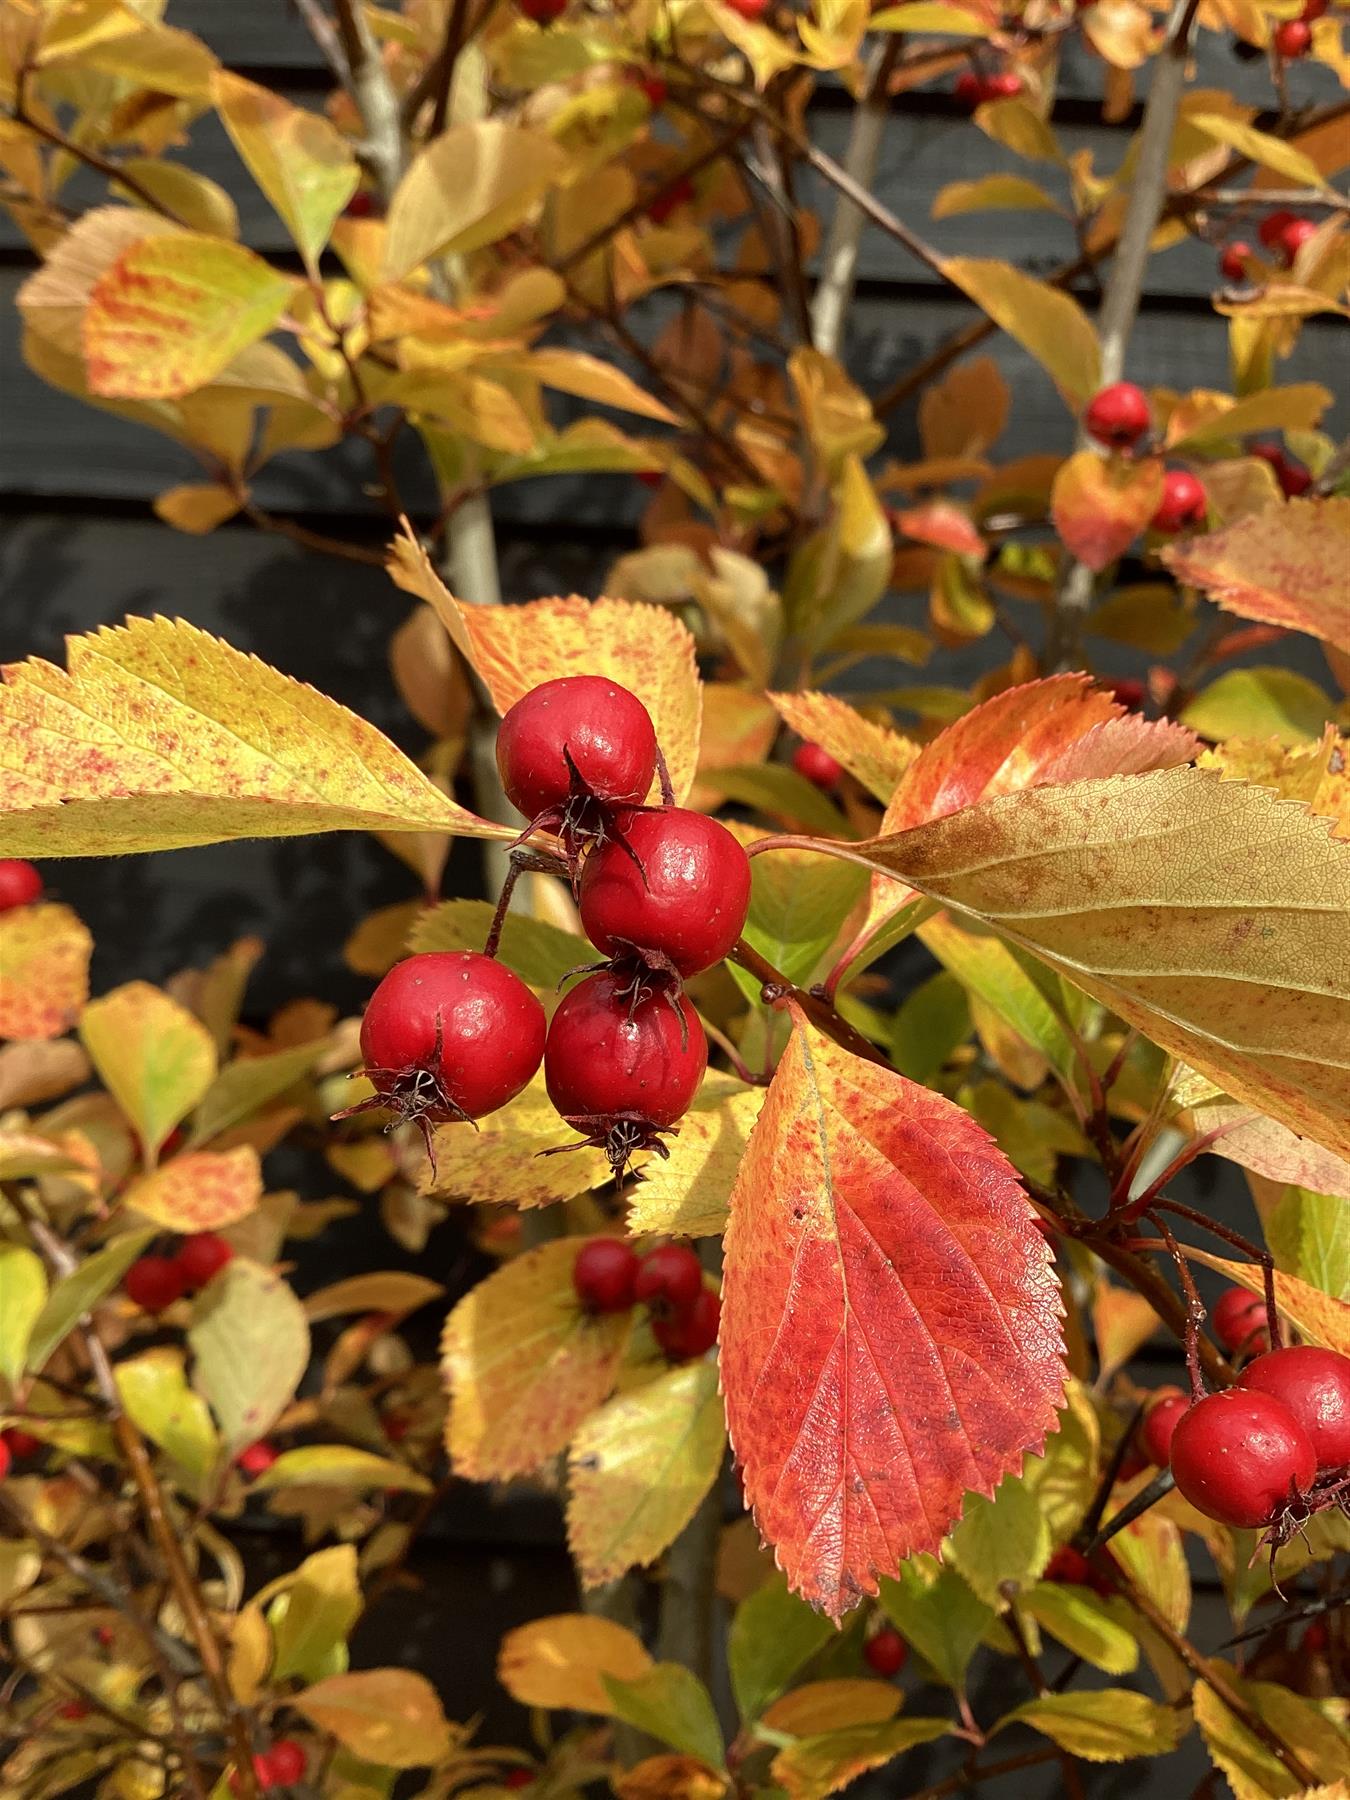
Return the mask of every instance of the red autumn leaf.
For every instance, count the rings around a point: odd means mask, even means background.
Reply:
[[[1149,720],[1134,712],[1096,725],[1042,768],[1034,785],[1048,786],[1110,775],[1134,774],[1180,766],[1193,760],[1203,747],[1200,739],[1186,728],[1168,720]]]
[[[739,1169],[726,1244],[721,1363],[729,1432],[743,1471],[746,1496],[791,1583],[811,1603],[837,1618],[915,1551],[934,1551],[960,1515],[966,1493],[986,1493],[1042,1443],[1054,1420],[1064,1384],[1060,1294],[1048,1248],[1011,1165],[964,1110],[898,1074],[858,1060],[813,1030],[794,1009],[794,1031]]]
[[[966,511],[950,502],[936,500],[891,513],[891,521],[896,531],[913,540],[960,554],[983,557],[988,547]]]
[[[1133,462],[1117,458],[1105,458],[1088,449],[1068,458],[1057,473],[1052,491],[1051,512],[1056,531],[1071,553],[1094,572],[1103,569],[1120,557],[1153,517],[1162,495],[1163,479],[1160,461],[1151,458]]]

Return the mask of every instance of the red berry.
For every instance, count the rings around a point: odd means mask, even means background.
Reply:
[[[692,1360],[703,1355],[716,1343],[720,1316],[720,1298],[710,1289],[704,1288],[690,1308],[669,1318],[654,1318],[652,1322],[653,1337],[669,1360],[678,1362]]]
[[[1220,258],[1220,271],[1227,280],[1235,282],[1247,280],[1246,263],[1253,253],[1250,245],[1243,241],[1237,241],[1223,248]]]
[[[1150,530],[1163,533],[1175,533],[1190,525],[1204,523],[1207,509],[1207,496],[1202,483],[1193,475],[1186,471],[1172,470],[1164,475],[1162,498],[1150,521]]]
[[[1150,1466],[1150,1460],[1131,1447],[1125,1454],[1117,1472],[1116,1480],[1124,1482],[1132,1480]]]
[[[1012,98],[1022,94],[1023,84],[1021,77],[1012,71],[1001,71],[987,78],[982,84],[982,98],[988,100],[998,100]]]
[[[1278,250],[1285,231],[1296,219],[1296,215],[1287,209],[1277,209],[1265,215],[1258,228],[1258,235],[1263,245],[1270,250]]]
[[[39,1454],[43,1447],[41,1440],[21,1427],[6,1427],[0,1434],[0,1440],[6,1447],[11,1457],[16,1461],[22,1461]]]
[[[650,714],[637,697],[615,682],[595,675],[556,678],[533,689],[508,710],[498,731],[496,755],[503,786],[514,807],[534,821],[563,823],[569,810],[590,800],[613,805],[639,803],[646,798],[656,769],[657,745]]]
[[[269,1786],[289,1786],[303,1780],[309,1762],[302,1746],[293,1739],[283,1738],[275,1742],[266,1754],[264,1760],[268,1764]]]
[[[475,952],[430,952],[410,957],[395,966],[378,986],[367,1007],[361,1027],[361,1053],[380,1100],[420,1121],[482,1117],[506,1104],[525,1087],[540,1065],[547,1024],[540,1001],[512,971],[493,959]]]
[[[19,859],[0,859],[0,913],[35,902],[43,893],[43,882],[39,872],[32,863]]]
[[[1130,709],[1136,709],[1142,706],[1147,697],[1147,691],[1144,681],[1135,678],[1117,677],[1110,680],[1107,684],[1115,699],[1123,706]]]
[[[1151,1463],[1165,1469],[1169,1463],[1172,1438],[1179,1420],[1189,1409],[1189,1401],[1181,1394],[1167,1394],[1155,1400],[1146,1414],[1140,1428],[1140,1443]]]
[[[652,489],[660,488],[665,477],[665,471],[658,469],[653,470],[642,470],[637,472],[637,480],[643,485]]]
[[[1069,1545],[1063,1545],[1055,1550],[1044,1572],[1043,1579],[1056,1584],[1091,1585],[1093,1577],[1092,1570],[1087,1558],[1078,1550]]]
[[[885,1626],[872,1634],[864,1643],[863,1656],[866,1663],[876,1674],[887,1679],[894,1677],[903,1667],[907,1659],[907,1647],[899,1632],[892,1627]]]
[[[623,1168],[632,1149],[651,1147],[658,1133],[673,1126],[690,1106],[706,1070],[707,1041],[696,1012],[685,995],[647,989],[639,998],[619,976],[607,971],[590,976],[570,992],[558,1006],[549,1029],[544,1059],[548,1095],[563,1118],[607,1149],[616,1168]]]
[[[670,1243],[652,1250],[642,1258],[635,1283],[634,1298],[658,1313],[684,1312],[694,1304],[703,1288],[703,1270],[697,1254],[687,1245]]]
[[[0,1436],[0,1481],[3,1481],[10,1471],[12,1462],[10,1449],[6,1441]]]
[[[639,1258],[630,1245],[621,1239],[601,1236],[591,1239],[580,1248],[573,1266],[573,1286],[585,1310],[597,1314],[611,1314],[627,1311],[634,1305],[635,1283],[639,1268]]]
[[[1325,1619],[1318,1618],[1313,1620],[1307,1627],[1303,1635],[1301,1647],[1305,1654],[1325,1654],[1329,1643],[1329,1633]]]
[[[159,1255],[147,1255],[132,1264],[124,1278],[124,1289],[130,1299],[139,1307],[148,1312],[160,1313],[182,1297],[186,1290],[183,1272],[175,1259]]]
[[[95,1640],[100,1647],[106,1649],[112,1647],[115,1641],[115,1630],[107,1624],[98,1626],[94,1633]]]
[[[1304,21],[1313,22],[1325,16],[1329,8],[1330,0],[1306,0],[1300,16]]]
[[[728,7],[746,21],[753,22],[759,20],[768,9],[769,0],[727,0]]]
[[[352,194],[344,209],[345,216],[360,219],[369,218],[377,215],[378,207],[376,197],[368,190],[361,189]]]
[[[1313,1481],[1317,1472],[1317,1455],[1308,1436],[1284,1404],[1262,1391],[1235,1388],[1209,1396],[1188,1408],[1172,1435],[1170,1463],[1180,1493],[1207,1516],[1236,1527],[1255,1528],[1270,1525]]]
[[[1317,234],[1318,227],[1313,220],[1302,218],[1295,218],[1285,228],[1281,235],[1278,246],[1279,253],[1286,266],[1292,266],[1300,249]]]
[[[232,1244],[214,1232],[204,1232],[187,1236],[179,1246],[175,1258],[189,1290],[203,1287],[233,1259],[234,1252]]]
[[[793,754],[792,765],[796,772],[824,791],[831,792],[837,787],[844,773],[843,765],[823,747],[813,742],[804,742]]]
[[[1297,497],[1305,493],[1312,485],[1312,475],[1305,467],[1290,460],[1278,443],[1263,442],[1250,445],[1249,454],[1265,461],[1269,464],[1285,497]]]
[[[663,78],[655,74],[644,74],[639,78],[638,85],[653,112],[658,111],[664,106],[668,96],[668,85]]]
[[[1135,384],[1121,381],[1108,386],[1097,393],[1089,403],[1084,418],[1086,428],[1093,438],[1116,449],[1130,448],[1148,431],[1151,421],[1151,411],[1147,397]]]
[[[239,1450],[234,1460],[237,1466],[249,1479],[254,1479],[263,1474],[275,1464],[280,1453],[266,1440],[259,1440]]]
[[[63,1720],[74,1722],[84,1719],[91,1713],[90,1703],[81,1699],[73,1699],[62,1703],[56,1708],[57,1716]]]
[[[1302,18],[1282,22],[1273,33],[1273,41],[1276,52],[1284,59],[1296,59],[1305,55],[1311,44],[1312,38],[1311,25]]]
[[[688,204],[695,198],[695,189],[691,178],[686,176],[663,188],[648,205],[647,212],[652,221],[658,224],[664,224],[678,208]]]
[[[535,1778],[532,1771],[519,1767],[506,1771],[501,1780],[501,1785],[509,1789],[518,1790],[533,1784]]]
[[[1350,1358],[1314,1344],[1282,1348],[1260,1356],[1247,1366],[1239,1378],[1239,1388],[1262,1391],[1283,1403],[1312,1441],[1321,1473],[1350,1467]]]
[[[607,956],[629,951],[649,952],[652,965],[689,977],[712,966],[729,952],[744,928],[750,897],[750,865],[745,849],[723,825],[701,813],[673,807],[619,812],[614,821],[615,838],[596,846],[585,862],[579,888],[580,919],[588,937]]]
[[[953,89],[954,97],[963,105],[973,111],[985,98],[985,83],[974,70],[965,70],[958,76]]]
[[[517,0],[519,10],[523,16],[539,26],[548,26],[566,11],[567,0]]]
[[[1224,1348],[1231,1352],[1244,1351],[1248,1354],[1269,1349],[1268,1316],[1264,1300],[1242,1287],[1230,1287],[1221,1294],[1211,1311],[1210,1322],[1215,1335]]]

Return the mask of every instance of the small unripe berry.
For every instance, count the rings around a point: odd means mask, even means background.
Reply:
[[[1190,1406],[1188,1400],[1180,1394],[1167,1394],[1154,1401],[1143,1419],[1139,1434],[1141,1446],[1151,1462],[1161,1468],[1166,1468],[1169,1464],[1172,1438],[1177,1425]]]
[[[42,1440],[23,1428],[11,1426],[0,1432],[0,1441],[4,1444],[14,1461],[24,1461],[40,1453],[43,1447]]]
[[[652,1322],[653,1337],[669,1360],[676,1362],[690,1361],[705,1354],[716,1343],[720,1316],[720,1298],[711,1289],[703,1288],[690,1308],[669,1318],[654,1318]]]
[[[630,1245],[621,1239],[610,1237],[598,1237],[588,1241],[579,1249],[573,1268],[573,1286],[584,1308],[594,1314],[612,1314],[629,1310],[635,1302],[635,1282],[639,1268],[639,1259]]]
[[[825,792],[831,792],[836,789],[844,773],[843,765],[823,747],[813,742],[803,742],[793,754],[792,765],[796,772]]]
[[[270,1786],[289,1786],[303,1780],[308,1766],[308,1758],[302,1746],[295,1739],[284,1738],[276,1741],[265,1755]]]
[[[524,17],[540,26],[547,26],[555,21],[565,12],[569,0],[517,0],[518,8]]]
[[[1215,1336],[1227,1351],[1250,1354],[1269,1349],[1268,1315],[1264,1299],[1243,1288],[1234,1286],[1227,1289],[1220,1295],[1211,1311],[1210,1322]]]
[[[589,797],[608,805],[638,804],[646,798],[656,770],[657,746],[651,718],[640,700],[617,682],[598,676],[573,676],[547,681],[526,694],[507,711],[498,732],[496,757],[505,792],[515,807],[529,819],[540,822],[562,821],[570,803]]]
[[[175,1257],[188,1289],[202,1288],[234,1258],[233,1246],[224,1238],[213,1232],[201,1232],[185,1238],[179,1246]]]
[[[38,900],[43,892],[43,883],[40,873],[33,864],[21,859],[0,859],[0,914]]]
[[[234,1460],[241,1472],[250,1479],[255,1479],[273,1466],[278,1459],[279,1453],[267,1440],[259,1440],[239,1450]]]
[[[1258,227],[1258,235],[1263,245],[1268,249],[1274,251],[1279,249],[1283,235],[1289,225],[1295,222],[1297,216],[1287,209],[1276,209],[1265,215]]]
[[[703,1288],[703,1270],[697,1254],[687,1245],[671,1243],[661,1246],[649,1252],[641,1259],[634,1289],[634,1299],[657,1312],[682,1312],[692,1306]]]
[[[1220,259],[1220,271],[1227,280],[1234,282],[1244,281],[1247,277],[1246,262],[1253,254],[1251,246],[1244,241],[1237,241],[1223,248]]]
[[[866,1639],[863,1648],[863,1657],[869,1668],[882,1678],[890,1679],[900,1672],[907,1659],[907,1647],[900,1633],[890,1626],[884,1626]]]
[[[175,1259],[153,1254],[142,1257],[127,1270],[123,1283],[126,1294],[140,1309],[156,1314],[165,1310],[184,1295],[186,1287],[183,1271]]]
[[[1287,60],[1301,58],[1311,46],[1312,36],[1310,24],[1301,18],[1285,21],[1278,25],[1273,35],[1274,47],[1279,56]]]
[[[597,846],[588,856],[581,877],[578,900],[581,922],[592,943],[607,956],[631,951],[649,952],[653,967],[669,966],[685,979],[714,965],[730,951],[744,927],[750,900],[750,864],[745,849],[725,826],[701,813],[674,807],[648,810],[626,810],[615,815],[615,838]]]
[[[1305,1345],[1282,1348],[1258,1357],[1246,1367],[1239,1378],[1239,1388],[1264,1392],[1284,1404],[1309,1437],[1316,1453],[1319,1471],[1325,1473],[1350,1468],[1350,1358],[1321,1346]]]
[[[1151,421],[1151,412],[1148,399],[1139,387],[1129,382],[1117,382],[1099,391],[1089,403],[1084,418],[1086,429],[1094,439],[1116,449],[1129,449],[1148,431]]]
[[[1264,1392],[1235,1388],[1209,1396],[1188,1408],[1173,1433],[1170,1462],[1177,1488],[1202,1514],[1226,1524],[1247,1529],[1269,1526],[1312,1484],[1318,1470],[1314,1445],[1285,1405]]]
[[[1298,253],[1304,245],[1317,235],[1318,227],[1313,220],[1304,218],[1295,218],[1285,228],[1280,237],[1278,248],[1282,260],[1286,266],[1292,266],[1296,259]]]
[[[1150,521],[1150,529],[1156,532],[1173,534],[1191,525],[1204,523],[1207,509],[1207,496],[1202,483],[1193,475],[1186,471],[1173,470],[1165,473],[1162,497]]]

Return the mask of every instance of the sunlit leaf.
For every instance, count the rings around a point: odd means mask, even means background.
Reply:
[[[1345,571],[1350,562],[1350,497],[1316,501],[1298,500],[1269,511],[1247,516],[1217,532],[1168,547],[1162,555],[1179,579],[1199,587],[1224,609],[1241,616],[1308,633],[1343,648],[1350,648],[1350,608],[1346,604]]]
[[[1272,738],[1288,749],[1320,739],[1333,708],[1325,691],[1298,672],[1274,664],[1225,671],[1185,705],[1180,714],[1182,724],[1215,741],[1236,737],[1260,740]]]
[[[206,1091],[216,1072],[216,1050],[208,1030],[190,1013],[158,988],[142,982],[131,982],[86,1005],[80,1020],[80,1037],[100,1077],[135,1130],[148,1156],[153,1157],[172,1129],[190,1112]]]
[[[542,1077],[538,1077],[508,1106],[478,1121],[477,1131],[461,1124],[442,1127],[435,1132],[437,1163],[434,1182],[424,1158],[425,1177],[419,1184],[423,1190],[480,1204],[508,1204],[525,1209],[550,1205],[604,1184],[613,1174],[603,1153],[588,1146],[562,1122],[548,1098]],[[543,1154],[564,1145],[576,1146],[559,1155]]]
[[[942,219],[982,211],[1032,210],[1058,212],[1063,209],[1038,184],[1024,177],[1011,174],[994,174],[972,180],[952,182],[945,185],[936,196],[931,209],[933,218]]]
[[[194,1384],[209,1402],[228,1448],[234,1449],[262,1438],[295,1394],[308,1361],[310,1338],[303,1310],[291,1289],[280,1276],[237,1255],[196,1297],[187,1339],[195,1356]]]
[[[553,992],[568,973],[595,959],[595,954],[583,936],[513,910],[503,920],[498,958],[532,987]],[[495,908],[486,901],[456,898],[425,910],[418,918],[407,943],[409,952],[479,950],[486,939]]]
[[[815,692],[772,694],[768,697],[786,724],[804,740],[818,743],[833,756],[879,800],[889,802],[902,775],[918,753],[918,746],[897,732],[866,718],[838,696]]]
[[[76,1269],[54,1285],[32,1329],[28,1349],[28,1364],[35,1371],[41,1371],[51,1354],[83,1316],[111,1291],[156,1234],[156,1228],[125,1232],[80,1262]]]
[[[1184,1714],[1132,1690],[1115,1688],[1091,1692],[1047,1693],[1021,1705],[1001,1721],[999,1728],[1016,1723],[1026,1724],[1048,1736],[1072,1755],[1091,1762],[1120,1762],[1136,1756],[1163,1755],[1175,1748],[1188,1727]]]
[[[642,1163],[642,1181],[630,1185],[627,1227],[632,1235],[659,1232],[685,1236],[720,1234],[726,1224],[728,1200],[751,1129],[763,1103],[763,1090],[711,1071],[668,1145],[669,1157],[648,1156]]]
[[[1316,163],[1295,145],[1224,114],[1187,111],[1187,123],[1210,138],[1236,151],[1245,158],[1275,171],[1297,187],[1315,189],[1325,187],[1325,181]]]
[[[286,1581],[285,1587],[268,1608],[267,1619],[275,1642],[270,1678],[278,1682],[294,1676],[310,1681],[347,1668],[346,1639],[362,1609],[355,1546],[343,1543],[320,1551],[306,1558]]]
[[[438,1764],[451,1750],[453,1739],[438,1696],[426,1677],[411,1670],[388,1668],[357,1671],[331,1676],[291,1697],[289,1704],[323,1731],[330,1732],[344,1747],[366,1761],[396,1770]]]
[[[432,1490],[427,1478],[403,1463],[349,1446],[316,1444],[283,1451],[265,1471],[251,1482],[251,1492],[297,1486],[333,1487],[357,1490],[369,1488],[425,1494]]]
[[[791,1800],[823,1800],[867,1770],[880,1767],[908,1749],[943,1737],[951,1727],[943,1718],[913,1717],[854,1726],[801,1739],[778,1753],[771,1766],[772,1778]]]
[[[0,964],[5,976],[0,988],[0,1037],[46,1040],[67,1031],[88,996],[88,970],[94,942],[85,925],[69,907],[49,902],[11,908],[0,915]]]
[[[1133,460],[1104,456],[1086,449],[1067,459],[1056,476],[1052,496],[1052,517],[1057,532],[1073,556],[1097,573],[1121,556],[1152,518],[1162,497],[1163,475],[1161,463],[1152,457]]]
[[[762,1722],[766,1727],[800,1737],[813,1737],[859,1725],[878,1723],[896,1716],[905,1696],[890,1682],[864,1678],[836,1678],[809,1682],[791,1690],[765,1709]]]
[[[1077,413],[1100,385],[1100,348],[1095,329],[1076,300],[1004,262],[966,258],[943,258],[943,273],[1048,371],[1070,409]]]
[[[789,1590],[781,1577],[773,1577],[738,1606],[728,1637],[728,1660],[732,1687],[740,1717],[747,1722],[755,1720],[802,1668],[834,1636],[830,1621]]]
[[[35,1252],[20,1244],[0,1243],[0,1375],[12,1391],[26,1366],[29,1340],[47,1299],[48,1287],[44,1266]]]
[[[1077,1656],[1112,1675],[1132,1673],[1138,1664],[1139,1650],[1133,1627],[1133,1616],[1123,1602],[1104,1599],[1090,1589],[1062,1583],[1041,1582],[1021,1596],[1020,1607]]]
[[[140,1431],[169,1456],[187,1476],[194,1493],[199,1493],[219,1451],[217,1436],[206,1402],[188,1386],[181,1355],[168,1348],[118,1363],[114,1374],[122,1404]]]
[[[179,1156],[151,1174],[132,1184],[124,1195],[124,1204],[170,1230],[181,1232],[213,1231],[234,1223],[252,1211],[261,1199],[263,1190],[259,1153],[250,1147],[242,1146],[223,1153],[204,1152]]]
[[[604,1685],[605,1677],[633,1680],[652,1668],[652,1659],[634,1633],[604,1617],[574,1613],[538,1618],[507,1633],[501,1643],[496,1676],[509,1695],[524,1706],[547,1709],[566,1709],[608,1715],[613,1705]]]
[[[399,279],[435,255],[454,252],[462,254],[498,240],[527,219],[567,167],[565,152],[546,134],[509,121],[481,119],[452,125],[420,152],[401,181],[389,209],[383,270],[387,279]]]
[[[346,141],[323,115],[291,104],[279,94],[220,69],[212,77],[212,95],[223,122],[242,159],[288,229],[312,274],[317,272],[318,257],[327,242],[333,223],[359,184],[359,170]]]
[[[1203,1683],[1197,1681],[1192,1696],[1195,1718],[1211,1757],[1228,1779],[1239,1800],[1272,1800],[1291,1793],[1326,1792],[1334,1798],[1336,1789],[1302,1790],[1279,1758]],[[1343,1787],[1346,1745],[1344,1734],[1314,1701],[1274,1682],[1246,1680],[1227,1664],[1220,1664],[1221,1672],[1254,1713],[1284,1743],[1295,1747],[1300,1757],[1320,1781]]]

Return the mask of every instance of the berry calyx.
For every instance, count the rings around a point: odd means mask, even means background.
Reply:
[[[613,840],[597,845],[585,861],[578,894],[581,923],[592,943],[607,956],[633,956],[654,970],[687,978],[712,966],[726,955],[742,933],[750,901],[750,863],[744,848],[724,826],[701,812],[674,807],[620,812],[615,816]]]
[[[158,1314],[182,1298],[186,1290],[186,1280],[177,1259],[153,1254],[142,1257],[127,1270],[123,1283],[126,1294],[141,1310]]]
[[[1206,1516],[1232,1526],[1248,1528],[1279,1526],[1286,1514],[1295,1513],[1317,1473],[1317,1458],[1311,1439],[1282,1402],[1261,1391],[1235,1388],[1209,1396],[1190,1406],[1175,1428],[1169,1461],[1178,1491]]]
[[[792,765],[796,772],[825,792],[834,792],[844,774],[843,765],[823,747],[813,742],[803,742],[793,754]]]
[[[517,0],[518,9],[525,18],[542,27],[546,27],[555,21],[565,12],[569,0]]]
[[[1148,430],[1151,423],[1151,411],[1147,397],[1139,387],[1132,383],[1123,381],[1109,385],[1098,392],[1089,403],[1084,416],[1085,427],[1092,437],[1114,449],[1122,450],[1132,448]]]
[[[1304,218],[1295,218],[1285,228],[1279,240],[1278,253],[1286,266],[1292,266],[1296,259],[1298,253],[1304,245],[1317,235],[1318,227],[1314,221]]]
[[[234,1460],[241,1472],[250,1479],[255,1479],[273,1466],[278,1459],[279,1453],[267,1440],[259,1440],[239,1450]]]
[[[203,1287],[234,1258],[233,1246],[224,1238],[213,1232],[203,1232],[187,1236],[178,1247],[175,1259],[183,1275],[186,1287],[191,1290]]]
[[[1268,442],[1261,442],[1250,445],[1249,454],[1268,463],[1284,495],[1288,498],[1297,497],[1307,492],[1312,485],[1312,475],[1306,468],[1290,459],[1279,444]]]
[[[267,1785],[271,1787],[289,1786],[303,1780],[308,1766],[307,1753],[295,1739],[284,1738],[276,1741],[265,1755],[263,1759],[267,1766]]]
[[[589,1142],[605,1149],[615,1172],[621,1174],[634,1150],[645,1149],[668,1155],[660,1138],[686,1113],[702,1080],[707,1060],[707,1040],[696,1012],[686,996],[630,984],[608,970],[583,979],[559,1004],[549,1028],[543,1063],[549,1098],[562,1117]]]
[[[0,859],[0,913],[33,903],[40,898],[43,891],[43,882],[40,873],[32,863],[21,859]]]
[[[360,1039],[366,1074],[376,1089],[375,1096],[336,1117],[381,1106],[418,1125],[432,1153],[431,1123],[475,1119],[498,1109],[516,1096],[536,1073],[542,1057],[547,1020],[539,1000],[513,972],[491,958],[476,952],[427,952],[399,962],[380,983],[366,1008]]]
[[[768,9],[769,0],[727,0],[728,8],[750,23],[759,20]]]
[[[716,1344],[720,1317],[720,1298],[712,1289],[703,1288],[691,1307],[668,1318],[653,1318],[651,1333],[667,1358],[673,1362],[689,1361],[702,1356]]]
[[[661,1246],[649,1252],[641,1259],[634,1288],[634,1298],[657,1314],[682,1313],[694,1304],[703,1289],[703,1270],[697,1254],[687,1245],[673,1243]]]
[[[643,802],[651,786],[657,768],[657,744],[652,720],[641,700],[616,682],[597,676],[572,676],[548,681],[529,691],[508,710],[498,731],[496,758],[504,789],[512,804],[536,826],[558,832],[571,847],[588,837],[604,835],[610,808]]]
[[[1272,1351],[1255,1359],[1241,1372],[1238,1388],[1265,1393],[1283,1404],[1312,1442],[1321,1474],[1350,1467],[1350,1359],[1332,1350],[1312,1345],[1299,1345]]]
[[[1252,247],[1244,241],[1237,241],[1224,247],[1220,257],[1220,270],[1225,279],[1234,282],[1246,281],[1247,276],[1246,264],[1253,254]]]
[[[1227,1289],[1220,1295],[1211,1311],[1210,1321],[1214,1334],[1222,1346],[1231,1353],[1242,1352],[1250,1354],[1269,1349],[1269,1320],[1264,1299],[1243,1288],[1234,1286]]]
[[[1276,209],[1265,215],[1258,227],[1258,236],[1262,244],[1271,251],[1279,250],[1285,230],[1296,221],[1296,215],[1288,209]]]
[[[630,1245],[621,1239],[610,1237],[597,1237],[583,1244],[578,1252],[572,1271],[573,1286],[585,1310],[594,1314],[613,1314],[629,1310],[635,1302],[635,1284],[639,1270],[639,1258]]]
[[[1150,530],[1173,535],[1189,526],[1204,523],[1207,511],[1207,495],[1202,483],[1188,471],[1170,470],[1164,476],[1162,497],[1150,521]]]
[[[1169,1464],[1172,1439],[1177,1425],[1189,1408],[1189,1401],[1183,1396],[1175,1393],[1163,1395],[1150,1406],[1142,1422],[1139,1433],[1140,1444],[1152,1464],[1165,1469]]]
[[[883,1678],[890,1679],[900,1672],[907,1659],[907,1646],[900,1633],[890,1626],[884,1626],[868,1637],[863,1646],[863,1658],[870,1669]]]
[[[1278,55],[1287,60],[1299,59],[1306,54],[1311,45],[1312,38],[1311,25],[1303,18],[1283,21],[1274,31],[1273,44]]]

